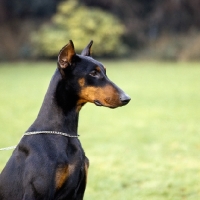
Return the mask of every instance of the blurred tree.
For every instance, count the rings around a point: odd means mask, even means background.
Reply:
[[[0,0],[0,47],[1,45],[0,54],[0,60],[8,60],[30,58],[32,51],[32,47],[31,47],[29,38],[32,31],[35,30],[56,11],[56,7],[60,0]]]
[[[127,29],[126,34],[124,38],[125,42],[130,46],[134,48],[139,48],[145,44],[148,44],[149,40],[154,40],[158,38],[163,34],[172,34],[189,33],[193,29],[200,30],[200,0],[136,0],[126,0],[122,1],[118,0],[100,0],[96,1],[90,0],[82,0],[86,5],[91,6],[97,6],[109,11],[113,13],[119,17],[123,22]]]
[[[91,0],[83,0],[84,3],[88,6],[97,6],[112,13],[116,15],[120,18],[127,29],[126,33],[123,37],[124,42],[129,46],[134,49],[141,48],[147,41],[147,36],[146,34],[148,26],[148,21],[149,16],[153,9],[155,5],[155,0],[126,0],[122,1],[118,0],[108,0],[110,1],[104,0],[95,1]]]
[[[6,15],[6,18],[7,20],[17,18],[35,18],[48,17],[55,13],[57,4],[62,0],[27,0],[29,1],[23,0],[8,0],[10,1],[4,0],[0,0],[0,5],[3,6],[3,9]]]
[[[126,51],[126,47],[121,42],[120,38],[125,31],[125,27],[121,24],[116,17],[101,10],[96,8],[92,8],[88,9],[86,6],[80,5],[78,1],[74,0],[67,0],[69,1],[64,1],[59,4],[57,13],[52,17],[52,23],[46,24],[42,26],[40,30],[32,35],[32,39],[35,45],[36,54],[44,56],[51,57],[57,56],[59,49],[71,39],[76,43],[77,50],[79,53],[92,38],[95,41],[94,46],[95,44],[94,52],[96,56],[105,56],[122,55]]]
[[[88,10],[83,13],[77,6],[77,10],[81,13],[83,19],[90,18],[97,20],[96,14],[93,8],[98,8],[106,12],[106,17],[108,12],[119,18],[124,27],[126,27],[126,31],[122,30],[119,38],[122,43],[131,48],[136,50],[145,48],[157,41],[169,36],[172,40],[179,35],[183,35],[189,38],[195,36],[197,40],[199,40],[200,24],[200,0],[122,0],[100,0],[96,1],[92,0],[74,0],[85,5],[83,9]],[[37,29],[45,22],[50,21],[51,17],[56,13],[57,7],[62,0],[0,0],[0,43],[1,47],[0,52],[0,59],[5,59],[26,58],[30,56],[32,52],[32,46],[30,45],[29,36],[33,31]],[[65,33],[67,37],[74,38],[74,35],[84,36],[89,38],[85,22],[78,27],[84,26],[84,32],[78,33],[78,28],[76,28],[76,33],[71,33],[70,31],[75,25],[70,25]],[[51,30],[56,31],[55,29],[59,27],[59,23],[54,20],[51,25],[46,25],[46,28],[43,27],[44,31],[51,26]],[[65,18],[67,23],[72,23],[73,17],[78,18],[73,12],[70,16]],[[111,24],[106,26],[106,28],[109,35],[114,29],[113,23],[109,22]],[[95,44],[98,44],[95,35],[101,34],[97,32],[93,32],[92,38],[95,40]],[[59,37],[53,37],[56,35],[51,32],[51,37],[59,41]],[[103,21],[103,16],[98,16]],[[61,28],[59,28],[57,32],[61,32]],[[122,53],[124,48],[122,44]],[[76,41],[82,45],[78,40]],[[188,47],[182,47],[183,49]]]

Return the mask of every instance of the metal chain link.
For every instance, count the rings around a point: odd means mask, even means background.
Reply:
[[[53,131],[35,131],[33,132],[27,132],[23,134],[26,136],[27,136],[39,134],[54,134],[61,135],[66,137],[75,138],[79,137],[79,135],[71,135],[66,133]],[[16,148],[16,146],[9,146],[11,147],[1,148],[0,147],[0,151],[2,151],[11,150]]]

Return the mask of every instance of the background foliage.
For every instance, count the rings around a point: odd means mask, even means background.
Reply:
[[[122,1],[108,0],[101,0],[97,1],[89,0],[79,0],[77,4],[89,10],[85,15],[88,16],[90,12],[94,15],[93,10],[98,8],[109,14],[119,18],[126,30],[125,32],[119,31],[123,36],[120,40],[123,44],[129,47],[129,54],[138,55],[143,57],[173,60],[200,60],[200,55],[198,45],[193,46],[193,44],[199,44],[200,26],[200,0],[161,0],[126,0]],[[34,45],[30,41],[30,34],[40,29],[44,24],[51,23],[56,24],[51,20],[55,14],[58,15],[60,11],[59,6],[62,1],[58,0],[46,0],[42,1],[38,0],[31,0],[27,1],[21,0],[0,0],[0,42],[1,46],[0,53],[0,60],[11,59],[30,58],[33,54]],[[115,26],[111,26],[112,23],[108,19],[109,27],[107,30],[108,34]],[[95,16],[94,20],[104,17]],[[77,32],[72,34],[77,37]],[[51,28],[55,35],[55,29]],[[79,17],[74,14],[75,18]],[[83,33],[78,36],[82,37]],[[84,32],[85,32],[86,27],[84,27]],[[67,40],[74,38],[67,38]],[[82,12],[79,13],[83,16]],[[65,34],[67,35],[67,30]]]
[[[79,44],[77,50],[80,52],[86,45],[91,39],[94,40],[95,48],[95,52],[94,52],[96,56],[111,56],[121,55],[125,53],[126,49],[125,45],[121,42],[120,38],[125,31],[125,27],[121,24],[117,18],[112,15],[101,10],[96,8],[89,8],[85,6],[79,4],[77,0],[70,0],[68,1],[64,1],[59,4],[57,12],[52,19],[52,23],[47,24],[43,25],[39,31],[35,32],[33,36],[32,35],[34,45],[38,56],[42,56],[53,57],[57,55],[62,46],[63,46],[68,42],[69,38],[73,38],[74,42]]]

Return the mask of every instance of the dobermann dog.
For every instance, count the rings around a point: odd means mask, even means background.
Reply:
[[[52,78],[37,118],[27,131],[13,152],[13,153],[0,175],[0,200],[82,200],[84,195],[87,179],[87,174],[89,162],[83,150],[80,142],[77,137],[77,133],[79,112],[81,108],[85,103],[90,102],[99,106],[103,106],[113,108],[126,105],[130,101],[130,97],[126,94],[106,77],[106,68],[99,62],[91,57],[91,52],[92,40],[80,55],[75,53],[73,42],[69,41],[67,45],[62,48],[58,56],[58,66]]]

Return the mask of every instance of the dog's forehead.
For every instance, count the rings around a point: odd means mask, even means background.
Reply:
[[[93,64],[94,67],[98,67],[100,69],[104,71],[106,70],[105,66],[100,62],[96,60],[91,57],[87,56],[79,56],[79,57],[89,64]]]

